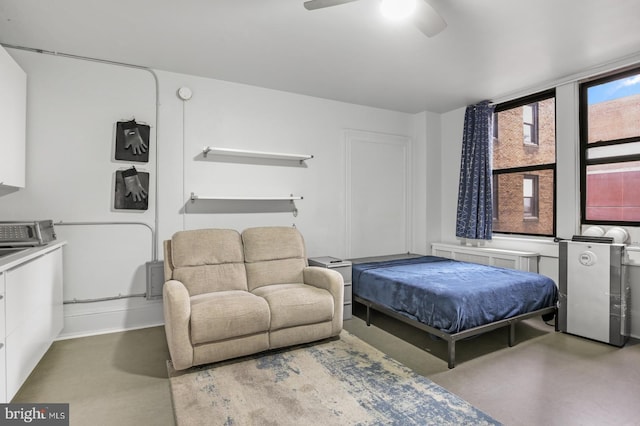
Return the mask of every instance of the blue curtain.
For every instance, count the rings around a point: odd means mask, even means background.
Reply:
[[[492,234],[492,172],[491,168],[492,156],[492,115],[495,108],[487,101],[466,107],[463,137],[457,212],[456,231],[456,237],[471,239],[491,240]]]

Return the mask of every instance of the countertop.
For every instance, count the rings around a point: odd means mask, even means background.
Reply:
[[[0,258],[0,272],[6,271],[30,260],[57,249],[65,245],[67,241],[55,241],[42,246],[32,247],[28,247],[20,252],[5,256]]]

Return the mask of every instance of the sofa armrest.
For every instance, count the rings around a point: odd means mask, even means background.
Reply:
[[[166,338],[174,368],[180,370],[193,366],[193,347],[191,343],[189,330],[191,310],[190,297],[187,289],[180,281],[174,280],[165,281],[163,288],[163,306]]]
[[[344,281],[342,275],[336,271],[321,267],[312,266],[303,268],[303,277],[304,283],[310,285],[327,290],[333,296],[334,302],[334,312],[332,324],[332,335],[338,335],[342,329],[343,321],[344,297]]]

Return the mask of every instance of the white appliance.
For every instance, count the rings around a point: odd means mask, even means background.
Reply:
[[[558,324],[560,331],[622,347],[628,339],[630,325],[628,312],[629,290],[625,269],[623,265],[625,244],[583,241],[560,241],[560,260],[559,283]]]

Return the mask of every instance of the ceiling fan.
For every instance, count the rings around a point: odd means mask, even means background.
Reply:
[[[447,24],[434,8],[429,4],[428,0],[415,0],[415,9],[409,18],[420,31],[428,37],[434,36],[446,28]],[[314,10],[322,8],[330,7],[352,2],[358,0],[309,0],[304,2],[304,7],[308,10]]]

